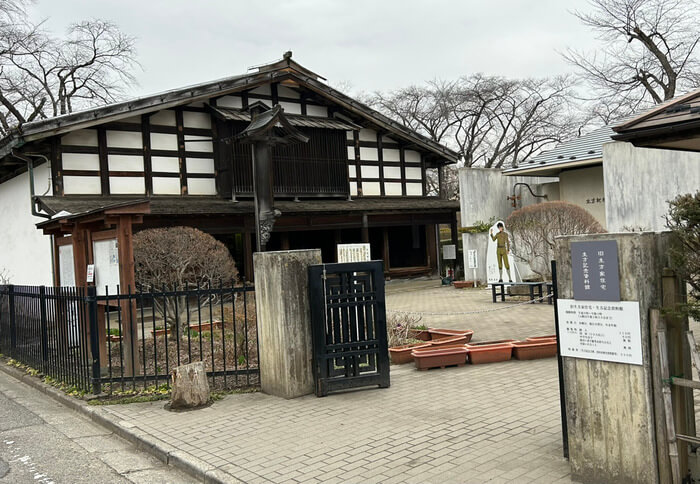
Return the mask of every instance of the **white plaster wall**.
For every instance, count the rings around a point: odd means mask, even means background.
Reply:
[[[555,182],[556,178],[504,176],[500,170],[480,168],[459,168],[461,223],[463,227],[472,227],[478,222],[486,222],[492,219],[498,219],[505,220],[514,209],[505,197],[512,195],[514,183],[528,183],[535,193],[542,194],[541,184]],[[529,205],[538,201],[535,197],[530,196],[526,188],[517,191],[522,197],[521,201],[523,206]]]
[[[612,142],[604,145],[603,150],[606,209],[608,231],[615,232],[642,229],[652,231],[665,230],[664,215],[668,213],[668,201],[674,199],[678,194],[694,193],[700,190],[700,153],[646,148],[637,148],[627,142]]]
[[[602,166],[591,167],[569,170],[561,172],[559,176],[559,191],[560,199],[577,205],[585,209],[599,221],[604,228],[606,227],[605,201],[605,197]]]
[[[12,283],[34,285],[52,285],[51,238],[45,235],[34,225],[46,219],[31,216],[29,181],[28,173],[24,173],[0,185],[0,246],[0,270],[5,269],[9,274]],[[34,169],[36,194],[42,195],[50,186],[49,182],[50,172],[49,167],[46,163]]]

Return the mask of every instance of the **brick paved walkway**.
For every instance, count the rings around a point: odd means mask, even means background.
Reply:
[[[163,409],[163,402],[103,407],[117,420],[192,455],[230,475],[233,482],[433,483],[481,483],[570,482],[568,462],[562,458],[556,359],[523,362],[514,362],[419,372],[407,365],[392,367],[390,389],[348,392],[317,399],[314,395],[287,401],[259,393],[231,395],[205,409],[184,413],[171,413]],[[389,308],[427,310],[494,307],[487,291],[465,291],[436,287],[437,281],[389,284],[387,302]],[[469,320],[467,326],[476,330],[475,339],[518,337],[553,332],[552,306],[528,305]],[[427,325],[439,320],[441,326],[464,327],[463,318],[426,320]]]

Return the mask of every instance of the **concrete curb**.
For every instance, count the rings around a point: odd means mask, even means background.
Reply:
[[[0,362],[0,370],[17,380],[43,393],[67,407],[87,417],[97,424],[133,444],[136,448],[153,456],[164,463],[180,470],[206,484],[236,484],[244,482],[234,476],[164,442],[137,428],[131,428],[127,426],[113,421],[103,409],[90,406],[86,403],[70,396],[17,368],[11,367],[4,362]]]

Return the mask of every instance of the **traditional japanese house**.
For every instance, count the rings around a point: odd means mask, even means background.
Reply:
[[[456,240],[456,213],[460,205],[428,190],[427,177],[432,170],[441,175],[444,166],[456,162],[459,155],[328,86],[322,77],[298,64],[286,53],[283,59],[239,75],[23,125],[0,141],[0,220],[0,269],[6,269],[14,281],[25,283],[82,283],[84,277],[77,268],[94,261],[93,243],[118,234],[127,242],[132,232],[153,227],[184,225],[200,228],[226,243],[245,277],[252,280],[252,253],[256,247],[251,146],[237,142],[237,137],[251,122],[251,112],[281,106],[288,123],[308,138],[308,142],[272,148],[274,207],[280,212],[266,250],[321,248],[324,261],[333,262],[338,243],[369,242],[373,258],[383,259],[388,276],[425,274],[437,271],[439,223],[449,225]],[[76,267],[72,276],[61,269]]]

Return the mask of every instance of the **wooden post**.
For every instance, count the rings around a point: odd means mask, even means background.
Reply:
[[[689,352],[687,350],[685,333],[689,330],[686,318],[675,316],[679,303],[679,281],[674,272],[668,268],[664,268],[662,272],[662,294],[663,308],[667,310],[664,318],[667,330],[668,358],[668,369],[672,376],[684,375],[688,379],[692,378],[692,365]],[[675,421],[675,428],[677,433],[688,435],[695,435],[693,399],[692,389],[685,388],[678,386],[672,386],[671,391]],[[680,469],[688,469],[688,444],[680,440],[678,446]],[[692,414],[692,427],[689,421]]]
[[[383,237],[382,256],[384,264],[384,269],[385,273],[389,271],[390,267],[389,258],[390,257],[389,246],[388,231],[386,227],[382,228]]]
[[[281,245],[281,250],[288,250],[290,249],[289,236],[289,232],[282,232],[280,233]]]
[[[120,292],[124,294],[135,290],[132,220],[130,215],[119,215],[117,227],[117,238],[119,261],[120,283]],[[135,300],[124,299],[120,303],[122,315],[122,323],[124,330],[123,340],[125,371],[126,376],[137,375],[140,371],[140,362],[138,348],[138,331],[136,305]]]

